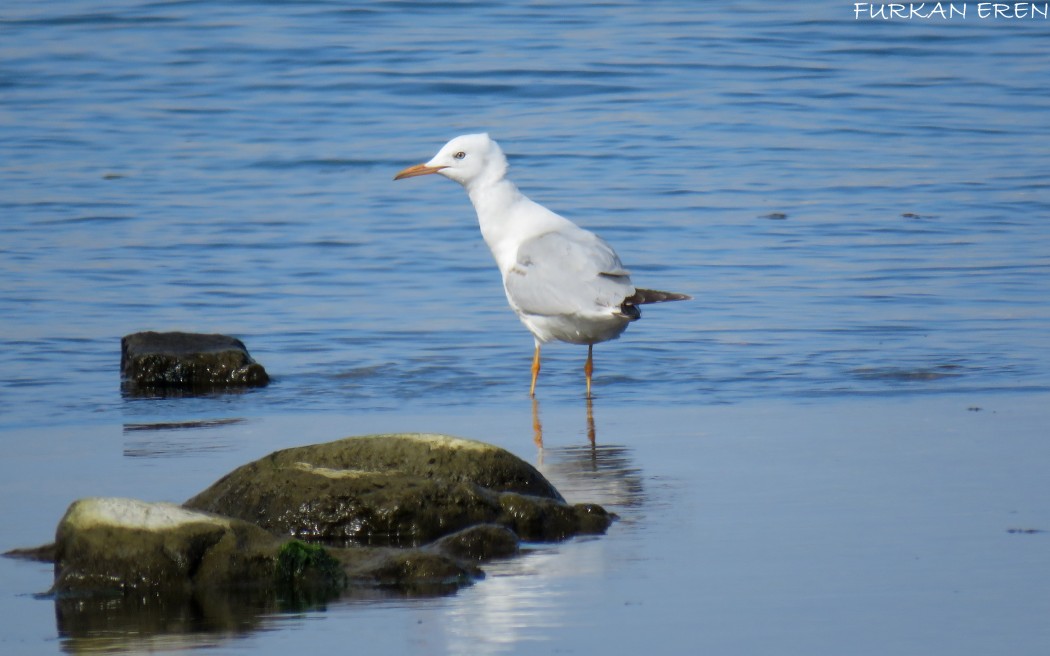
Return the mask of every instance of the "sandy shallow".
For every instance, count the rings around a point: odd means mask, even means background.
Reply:
[[[370,653],[636,653],[655,649],[662,653],[871,653],[1036,654],[1050,642],[1050,493],[1048,424],[1050,396],[1015,394],[754,402],[721,406],[612,407],[596,398],[589,417],[585,404],[509,404],[497,410],[467,409],[242,418],[186,424],[62,427],[6,432],[7,455],[0,462],[0,517],[4,550],[49,541],[60,515],[76,497],[108,495],[181,502],[239,464],[280,448],[378,431],[433,431],[488,441],[509,449],[539,467],[571,501],[597,501],[622,516],[606,536],[532,547],[524,556],[489,566],[487,579],[453,596],[427,599],[376,596],[344,600],[310,612],[255,618],[239,631],[212,631],[193,626],[141,635],[126,624],[85,635],[58,635],[53,601],[32,598],[51,584],[48,565],[0,559],[0,612],[6,618],[0,641],[4,653],[41,654],[88,649],[161,650],[200,647],[217,652],[286,653],[290,646],[313,650],[368,643]]]

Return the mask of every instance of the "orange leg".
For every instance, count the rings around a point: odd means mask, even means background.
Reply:
[[[532,373],[530,389],[530,397],[535,398],[535,390],[537,378],[540,371],[540,344],[537,342],[535,347],[533,363],[532,362],[531,373]]]
[[[592,357],[593,345],[588,345],[588,356],[584,368],[586,380],[586,396],[588,399],[592,398],[591,391],[593,368],[593,359]]]

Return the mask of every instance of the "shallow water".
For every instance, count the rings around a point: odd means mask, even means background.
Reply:
[[[110,494],[181,502],[237,465],[290,444],[316,442],[344,434],[394,430],[433,430],[494,441],[537,465],[571,501],[600,502],[621,517],[605,535],[553,545],[530,545],[522,557],[486,565],[487,578],[453,595],[433,598],[368,595],[285,613],[241,607],[232,614],[206,608],[169,618],[119,612],[56,616],[55,602],[28,596],[50,585],[49,566],[0,559],[0,614],[9,619],[0,642],[8,653],[177,650],[201,647],[216,653],[283,654],[289,649],[346,650],[353,644],[370,653],[666,653],[1039,654],[1050,640],[1047,548],[1050,443],[1045,438],[1047,393],[794,402],[778,400],[648,409],[595,400],[592,430],[583,407],[539,403],[543,448],[534,445],[530,409],[405,412],[274,416],[194,429],[121,430],[121,426],[62,427],[22,432],[11,456],[0,461],[0,514],[5,526],[18,526],[18,544],[43,542],[72,497]],[[40,491],[41,475],[61,482]]]
[[[5,549],[45,540],[67,503],[80,496],[110,493],[182,501],[234,466],[276,448],[374,430],[445,430],[502,444],[531,460],[577,472],[588,447],[579,347],[548,347],[539,387],[546,449],[536,452],[527,390],[532,340],[506,307],[498,276],[462,189],[441,178],[392,182],[394,172],[427,159],[452,135],[485,129],[502,143],[522,190],[610,240],[641,286],[691,293],[696,301],[652,308],[618,341],[595,349],[595,461],[614,460],[627,496],[610,501],[625,518],[605,539],[544,548],[451,599],[345,603],[304,617],[270,619],[235,640],[199,634],[222,649],[277,652],[291,642],[319,647],[347,637],[337,624],[387,633],[491,609],[508,638],[490,651],[590,651],[577,631],[612,626],[606,648],[643,646],[652,635],[725,652],[734,646],[718,619],[743,617],[790,632],[820,618],[827,640],[783,642],[795,654],[843,644],[832,637],[869,636],[871,648],[928,647],[953,631],[959,652],[979,653],[975,616],[1011,638],[1015,653],[1032,653],[1048,636],[1012,603],[1046,612],[1045,557],[992,567],[995,553],[1045,541],[1041,534],[1005,534],[1014,524],[998,514],[966,563],[940,559],[971,508],[994,503],[977,494],[923,498],[930,517],[949,511],[947,536],[896,526],[895,506],[915,499],[891,493],[867,535],[875,546],[903,534],[935,579],[919,576],[910,602],[900,607],[891,586],[916,573],[854,543],[849,500],[821,515],[813,504],[849,481],[828,478],[789,509],[752,500],[700,522],[713,494],[743,494],[743,483],[708,467],[756,437],[732,470],[743,477],[756,457],[784,478],[806,453],[824,459],[841,450],[864,482],[852,497],[863,505],[923,473],[865,461],[908,435],[923,464],[945,476],[984,475],[979,459],[1002,457],[1001,473],[1039,460],[1038,418],[1050,387],[1050,257],[1047,20],[966,20],[855,21],[852,3],[744,3],[715,7],[684,3],[554,3],[108,2],[68,1],[5,6],[0,12],[0,435],[8,454],[7,498],[56,480],[33,504],[4,504]],[[147,329],[219,332],[239,336],[276,381],[264,389],[236,395],[160,400],[120,396],[119,337]],[[22,596],[47,587],[42,568],[3,561],[8,617],[18,620],[5,642],[28,653],[79,648],[59,639],[48,604]],[[753,551],[764,535],[780,545],[779,532],[742,532],[732,548],[704,550],[698,539],[754,514],[822,529],[792,547],[800,561]],[[851,576],[793,604],[818,563],[868,560],[886,586],[862,600]],[[695,597],[696,589],[729,590],[744,571],[743,591],[760,592],[760,578],[799,577],[756,604]],[[978,446],[955,453],[945,421],[990,422],[991,413],[964,410],[1000,404],[1018,409],[979,430],[958,429]],[[458,651],[460,643],[424,630],[401,632],[391,651]],[[875,640],[859,624],[914,622],[898,628],[909,644]],[[937,578],[956,566],[973,573],[972,600]],[[808,441],[806,423],[825,414],[840,442]],[[604,481],[567,475],[555,481],[591,496],[605,494]],[[722,411],[725,452],[696,437]],[[675,541],[676,503],[699,524]],[[685,566],[704,571],[687,589],[671,583]],[[748,429],[735,424],[766,413],[789,418]],[[908,425],[868,427],[899,413]],[[1032,510],[1031,527],[1050,528],[1046,515]],[[938,454],[964,459],[945,474]],[[767,462],[773,446],[785,459],[779,468]]]

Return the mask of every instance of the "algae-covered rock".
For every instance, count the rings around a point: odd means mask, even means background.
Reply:
[[[588,534],[603,533],[611,521],[607,512],[596,504],[585,504],[571,505],[546,499],[538,499],[512,493],[504,493],[499,497],[502,512],[500,523],[513,527],[517,534],[526,539],[559,540],[578,534]]]
[[[267,531],[246,522],[189,510],[171,503],[148,503],[132,499],[112,498],[88,498],[74,502],[58,525],[55,547],[55,593],[146,593],[151,592],[188,593],[196,586],[226,586],[271,577],[273,570],[273,555],[280,540]]]
[[[491,524],[483,524],[468,528],[444,537],[431,544],[428,548],[463,560],[480,562],[513,555],[519,552],[519,537],[507,527]]]
[[[283,598],[316,603],[338,595],[350,584],[401,588],[442,587],[447,590],[459,587],[482,575],[474,564],[462,561],[457,549],[438,544],[422,549],[350,547],[327,547],[275,535],[247,522],[186,509],[170,503],[151,503],[127,498],[87,498],[74,502],[59,523],[54,546],[55,580],[52,591],[61,598],[93,596],[153,596],[169,603],[218,589],[272,590]]]
[[[272,532],[334,544],[353,542],[360,544],[414,546],[468,526],[489,521],[499,513],[499,505],[493,494],[469,483],[455,483],[390,473],[332,469],[299,462],[275,466],[264,460],[240,468],[186,503],[187,507],[249,520]]]
[[[327,587],[345,587],[346,575],[337,559],[333,557],[323,546],[305,543],[298,540],[290,540],[278,549],[275,575],[278,581],[292,585],[299,585],[304,579],[312,579]]]
[[[502,448],[482,442],[438,434],[419,433],[362,436],[277,451],[263,459],[275,468],[296,463],[308,463],[312,466],[354,472],[376,472],[407,475],[427,479],[439,479],[449,482],[469,482],[496,492],[511,492],[563,500],[556,488],[534,467]]]
[[[589,509],[586,513],[564,502],[553,486],[533,467],[504,450],[488,444],[439,435],[415,434],[366,436],[279,451],[235,470],[186,503],[186,507],[248,520],[276,533],[337,544],[419,545],[477,524],[499,524],[530,540],[557,540],[582,532],[603,532],[609,523],[608,514]]]
[[[420,594],[446,594],[484,575],[476,563],[517,553],[520,540],[558,540],[575,534],[604,532],[611,518],[599,505],[568,505],[536,469],[496,446],[439,435],[385,435],[356,438],[280,451],[236,469],[182,506],[114,498],[88,498],[74,502],[58,524],[55,544],[9,552],[14,557],[54,560],[56,609],[65,623],[105,624],[118,607],[133,613],[178,615],[188,609],[208,611],[217,627],[235,623],[234,596],[268,607],[300,609],[321,605],[350,589],[385,588]]]
[[[240,340],[224,335],[175,332],[141,332],[125,336],[122,340],[121,374],[125,390],[133,394],[152,394],[176,391],[202,393],[231,388],[266,386],[270,380],[264,368],[252,359],[245,346]]]

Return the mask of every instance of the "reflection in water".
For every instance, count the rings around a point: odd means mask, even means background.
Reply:
[[[123,455],[127,457],[140,457],[155,458],[193,456],[232,449],[233,445],[232,441],[235,437],[232,432],[220,430],[226,427],[244,423],[242,417],[178,422],[140,423],[124,423],[123,430],[126,440]]]
[[[336,601],[358,601],[375,602],[406,597],[405,593],[387,589],[356,588],[341,594],[297,589],[271,590],[200,591],[182,596],[149,595],[145,596],[59,598],[55,600],[56,623],[63,649],[66,653],[115,652],[138,653],[214,646],[270,628],[277,623],[301,617],[303,613],[325,611],[329,603]]]
[[[450,605],[441,626],[446,633],[445,653],[482,655],[513,653],[515,645],[545,630],[563,626],[564,620],[559,608],[565,603],[558,598],[566,596],[572,580],[603,577],[606,568],[605,547],[600,537],[576,540],[569,548],[556,547],[539,549],[521,557],[491,567],[485,580],[461,594],[456,604]]]
[[[541,449],[541,454],[542,456],[543,441],[542,426],[540,418],[538,406],[539,402],[537,398],[533,395],[532,400],[532,422],[534,441],[537,447]]]
[[[606,537],[591,535],[555,545],[542,545],[523,556],[487,566],[487,578],[459,595],[458,603],[450,607],[446,626],[449,653],[493,654],[506,653],[517,643],[543,633],[542,629],[564,626],[558,597],[588,579],[599,579],[617,565],[608,552]],[[539,448],[537,467],[555,486],[570,503],[594,501],[619,514],[626,508],[637,508],[647,503],[641,473],[635,465],[631,447],[597,443],[593,403],[587,400],[585,417],[587,441],[565,446],[545,446],[539,400],[532,399],[532,424],[534,439]],[[549,442],[556,443],[559,431],[548,426]],[[632,525],[630,518],[617,523]]]
[[[56,599],[55,606],[58,634],[63,639],[63,650],[72,653],[115,651],[139,651],[207,646],[258,628],[265,614],[279,609],[278,600],[271,594],[243,593],[196,595],[176,599],[150,596],[137,596]]]
[[[539,409],[539,401],[536,397],[532,397],[532,418],[534,441],[537,447],[543,449],[543,432]],[[596,441],[596,433],[593,409],[593,399],[590,397],[586,397],[586,416],[587,428],[586,432],[590,444],[594,445]]]
[[[586,400],[587,418],[587,433],[589,441],[593,446],[596,441],[596,435],[593,412],[593,400],[589,395]]]
[[[199,420],[179,422],[135,423],[124,423],[123,430],[125,433],[130,432],[187,429],[192,429],[209,428],[241,423],[245,421],[243,418],[228,418],[224,419]]]
[[[561,447],[544,447],[543,431],[538,398],[532,400],[532,418],[534,441],[539,448],[536,466],[570,502],[592,502],[607,506],[634,507],[642,505],[643,493],[640,473],[631,464],[631,449],[625,446],[612,444],[598,445],[596,437],[596,425],[592,399],[586,399],[586,444]]]

